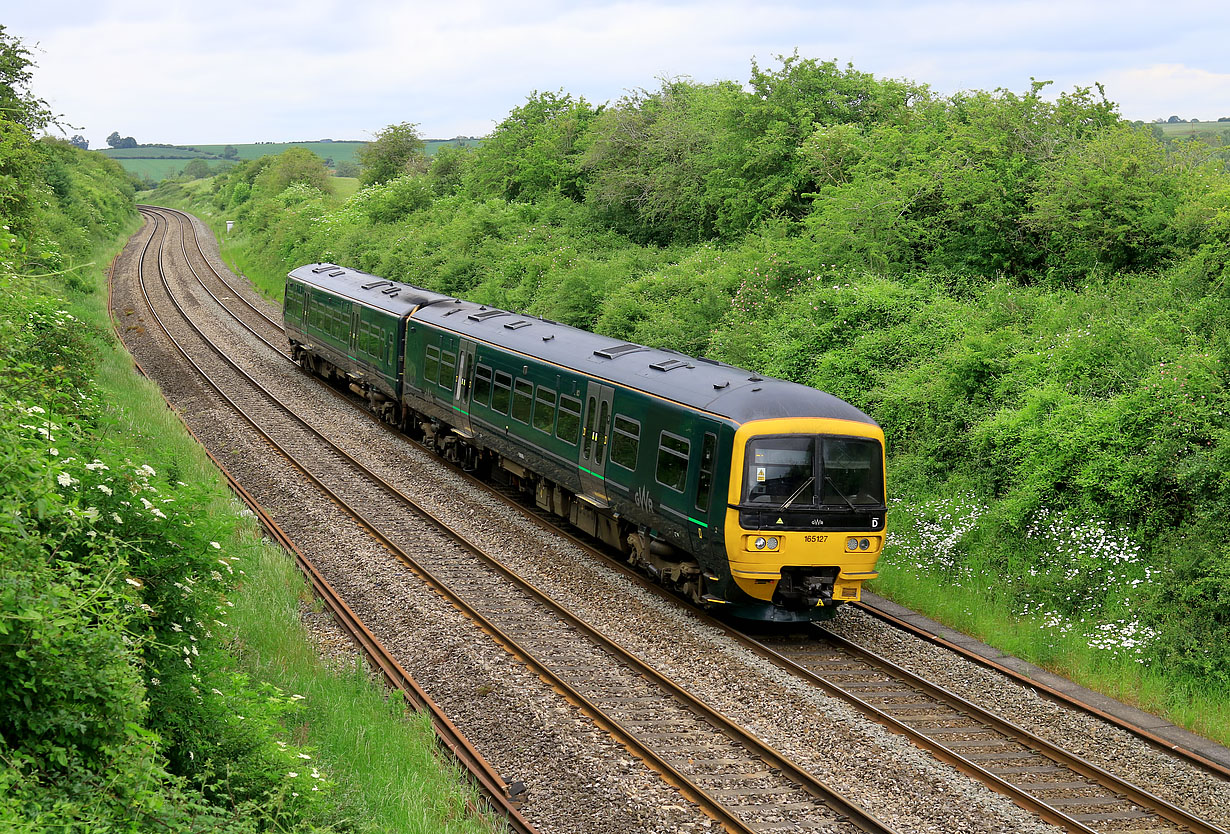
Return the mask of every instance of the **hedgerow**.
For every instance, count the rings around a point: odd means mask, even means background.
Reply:
[[[831,391],[876,416],[887,432],[894,535],[882,563],[888,592],[921,571],[930,576],[932,602],[942,609],[945,589],[966,581],[995,596],[1001,615],[1085,644],[1092,665],[1119,659],[1165,677],[1167,697],[1230,690],[1230,562],[1223,544],[1230,532],[1229,318],[1230,182],[1225,151],[1197,143],[1162,143],[1147,126],[1125,122],[1099,87],[1048,95],[1043,81],[1023,91],[970,91],[942,98],[924,85],[889,80],[794,55],[772,68],[754,66],[749,86],[670,79],[599,109],[565,94],[533,94],[463,163],[450,153],[445,176],[420,159],[397,180],[342,203],[318,191],[262,192],[241,168],[216,180],[213,207],[238,218],[247,257],[275,280],[300,263],[329,260],[441,291],[586,327],[610,336],[706,355]],[[941,556],[920,549],[935,536],[951,543]],[[935,507],[978,507],[959,521]],[[1106,633],[1126,634],[1121,653]]]

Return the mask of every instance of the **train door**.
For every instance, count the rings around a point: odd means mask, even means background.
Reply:
[[[457,362],[457,372],[453,395],[453,404],[455,425],[459,432],[467,436],[473,436],[470,421],[470,406],[473,388],[476,343],[462,338],[458,349]]]
[[[361,319],[361,306],[353,303],[350,317],[349,340],[349,356],[352,360],[357,358],[357,349]]]
[[[587,390],[580,457],[580,480],[584,494],[605,504],[609,503],[605,485],[604,474],[607,456],[613,387],[590,381]]]

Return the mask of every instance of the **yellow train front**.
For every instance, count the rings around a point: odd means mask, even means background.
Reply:
[[[737,428],[732,446],[728,501],[724,527],[729,573],[722,607],[743,618],[784,621],[831,618],[840,603],[860,600],[863,582],[876,577],[876,564],[885,542],[886,524],[884,441],[883,431],[872,421],[792,417],[748,421]]]

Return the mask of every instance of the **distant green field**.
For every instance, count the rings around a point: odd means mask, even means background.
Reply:
[[[1197,137],[1209,134],[1220,135],[1224,141],[1230,139],[1230,122],[1197,122],[1193,123],[1164,123],[1158,124],[1166,138],[1171,139],[1186,137]]]
[[[347,198],[356,193],[359,189],[359,179],[350,177],[335,177],[331,180],[334,190],[334,194],[342,198]]]
[[[156,182],[169,177],[178,176],[191,159],[204,159],[215,169],[232,163],[222,158],[227,147],[235,147],[236,153],[234,159],[242,161],[281,153],[292,147],[306,148],[319,156],[331,165],[344,162],[355,162],[357,150],[367,143],[359,141],[316,141],[310,142],[235,144],[208,144],[176,147],[148,146],[120,149],[100,149],[98,152],[117,160],[124,168],[142,179],[147,177]],[[425,140],[426,151],[430,156],[441,146],[452,144],[470,147],[478,145],[482,140],[466,137]]]

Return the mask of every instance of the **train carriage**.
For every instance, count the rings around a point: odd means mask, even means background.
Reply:
[[[424,304],[448,300],[448,296],[428,292],[330,264],[318,264],[297,269],[288,275],[284,297],[284,329],[296,360],[323,377],[345,380],[366,396],[374,409],[385,414],[392,413],[399,399],[404,351],[405,322],[413,311]]]
[[[869,417],[838,398],[804,386],[758,376],[726,364],[614,340],[557,323],[439,295],[331,265],[313,265],[291,272],[290,283],[329,277],[334,286],[313,288],[338,294],[359,306],[373,306],[401,328],[397,368],[366,360],[359,350],[325,359],[326,375],[344,376],[389,420],[418,433],[447,457],[470,468],[492,467],[534,494],[537,503],[620,550],[655,578],[698,602],[749,618],[790,621],[830,617],[839,602],[858,599],[862,582],[873,577],[885,530],[883,433]],[[373,292],[400,298],[406,305],[366,301]],[[303,329],[290,311],[287,328],[293,345]],[[299,341],[306,364],[315,368],[314,349]]]

